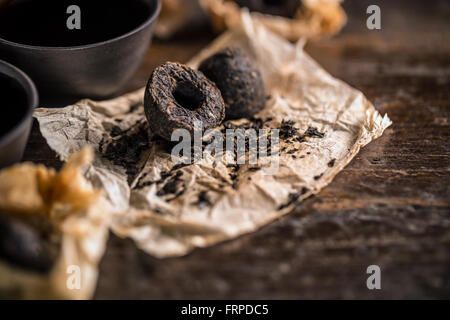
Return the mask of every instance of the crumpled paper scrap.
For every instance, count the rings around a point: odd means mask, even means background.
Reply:
[[[86,299],[91,297],[95,289],[98,273],[98,264],[105,250],[109,227],[109,214],[104,209],[101,191],[93,188],[90,182],[84,178],[84,168],[89,165],[93,158],[93,151],[87,146],[69,157],[60,172],[39,165],[35,165],[30,163],[18,164],[0,171],[0,213],[5,214],[10,214],[33,226],[41,232],[49,233],[49,245],[59,251],[57,258],[48,274],[36,273],[20,269],[4,261],[0,261],[0,295],[10,293],[14,298],[29,299]]]
[[[291,41],[296,41],[302,38],[314,38],[336,34],[345,24],[347,19],[345,12],[341,6],[342,0],[299,0],[300,4],[299,8],[293,18],[284,17],[254,12],[251,13],[254,20],[261,24],[269,30]],[[228,28],[232,28],[240,23],[242,11],[248,10],[245,8],[241,8],[234,1],[226,0],[199,0],[200,4],[210,16],[213,25],[217,30],[221,31]]]

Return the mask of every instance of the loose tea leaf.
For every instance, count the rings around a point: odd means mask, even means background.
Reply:
[[[102,140],[99,146],[100,152],[104,153],[104,156],[115,164],[124,167],[128,176],[128,182],[131,183],[136,175],[140,170],[139,163],[141,160],[142,153],[150,148],[149,137],[149,125],[144,121],[140,121],[127,130],[121,130],[119,126],[114,126],[110,134],[110,141],[105,146],[105,140]]]

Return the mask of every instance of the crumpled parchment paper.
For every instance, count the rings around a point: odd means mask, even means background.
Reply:
[[[291,41],[296,41],[302,38],[315,38],[335,34],[343,27],[346,22],[346,15],[341,5],[342,0],[298,0],[302,3],[293,18],[290,18],[254,12],[251,13],[253,19],[271,31]],[[232,28],[240,23],[240,18],[242,11],[246,11],[246,8],[240,8],[234,1],[226,0],[199,0],[200,4],[210,16],[214,28],[220,31],[228,28]]]
[[[104,215],[108,216],[111,230],[119,236],[132,238],[142,250],[157,257],[162,258],[184,255],[196,247],[203,247],[253,231],[290,211],[296,203],[324,188],[353,158],[363,146],[380,136],[391,123],[387,115],[381,116],[362,93],[330,75],[303,51],[303,43],[293,44],[266,29],[260,22],[244,12],[238,25],[221,36],[187,64],[195,68],[202,59],[227,46],[237,46],[250,55],[262,73],[269,96],[266,107],[257,117],[271,120],[266,123],[270,128],[280,128],[282,121],[292,120],[299,135],[313,128],[317,133],[290,143],[280,138],[279,169],[271,175],[246,164],[236,168],[205,159],[188,166],[175,166],[170,157],[170,147],[148,131],[142,105],[143,89],[112,100],[99,102],[84,100],[64,108],[39,108],[35,113],[42,133],[49,145],[64,160],[88,143],[96,150],[95,160],[85,175],[95,188],[104,188]],[[121,139],[125,141],[130,154],[138,154],[135,160],[130,156],[119,159],[108,158],[108,145]],[[148,135],[147,144],[142,147],[142,141],[126,140],[138,130]],[[175,186],[174,193],[163,192],[166,185],[173,182]]]
[[[85,299],[91,297],[95,289],[98,273],[97,266],[104,252],[109,228],[109,215],[104,213],[102,191],[94,189],[84,176],[86,167],[93,159],[92,149],[86,146],[69,157],[63,168],[58,172],[40,165],[28,163],[18,164],[0,171],[0,213],[11,215],[33,226],[39,233],[48,235],[47,244],[59,252],[57,258],[48,274],[26,271],[0,260],[0,296],[4,298],[37,299]],[[17,239],[10,239],[8,245],[20,250],[20,246],[14,243]],[[21,241],[32,241],[26,238]]]
[[[341,5],[342,0],[298,0],[300,4],[299,8],[292,18],[252,12],[253,18],[273,32],[283,37],[292,41],[296,41],[302,38],[316,38],[336,34],[344,25],[346,21],[346,15]],[[162,10],[155,29],[155,34],[158,38],[167,39],[187,26],[191,26],[203,18],[204,13],[209,17],[213,27],[217,32],[221,32],[240,23],[240,16],[242,11],[247,11],[247,8],[240,8],[233,0],[162,0]]]

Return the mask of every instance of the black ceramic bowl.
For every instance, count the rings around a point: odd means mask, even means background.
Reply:
[[[14,64],[28,74],[35,82],[42,100],[73,97],[106,98],[114,95],[130,78],[139,66],[151,41],[154,25],[161,8],[160,0],[13,0],[0,10],[0,58]],[[67,9],[72,5],[77,5],[80,9],[80,29],[69,29],[66,24],[74,12]]]
[[[0,111],[2,114],[0,116],[0,169],[21,160],[26,144],[30,130],[33,112],[38,103],[38,96],[36,88],[30,78],[24,73],[10,64],[0,60]]]

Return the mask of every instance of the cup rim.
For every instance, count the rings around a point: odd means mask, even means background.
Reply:
[[[73,46],[63,46],[59,47],[51,46],[37,46],[24,44],[7,40],[0,37],[0,42],[14,47],[29,49],[46,51],[68,51],[86,49],[99,47],[128,37],[144,29],[149,25],[153,23],[159,15],[161,8],[161,0],[153,0],[156,4],[156,8],[142,24],[128,32],[121,35],[117,37],[103,41],[93,43],[85,45]],[[144,0],[141,1],[145,2]]]
[[[33,82],[30,77],[18,68],[5,61],[0,60],[0,73],[1,73],[18,81],[21,86],[25,91],[29,100],[27,106],[27,111],[19,121],[4,135],[0,137],[0,146],[9,144],[8,143],[12,140],[19,134],[23,131],[24,127],[28,125],[28,121],[32,116],[36,107],[38,106],[38,92]]]

